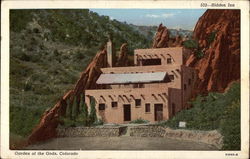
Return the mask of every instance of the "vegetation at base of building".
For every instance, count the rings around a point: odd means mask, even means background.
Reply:
[[[178,129],[178,125],[180,121],[186,121],[186,129],[207,130],[212,130],[216,129],[220,131],[223,136],[224,144],[222,149],[227,150],[240,150],[240,83],[234,83],[227,92],[223,93],[210,93],[206,96],[200,96],[196,97],[196,99],[191,102],[192,108],[177,113],[174,117],[167,121],[160,122],[159,125],[165,126],[173,128]]]
[[[141,118],[134,120],[128,123],[133,124],[140,124],[149,123],[149,121],[147,120],[145,120]]]
[[[113,40],[117,53],[122,43],[127,42],[130,51],[136,48],[145,48],[150,47],[152,40],[126,23],[113,20],[106,16],[102,16],[87,9],[39,9],[34,10],[30,9],[21,10],[10,10],[10,132],[15,135],[25,137],[30,134],[35,125],[37,125],[44,111],[53,107],[62,96],[73,87],[82,72],[100,49],[106,42],[110,33],[113,35]],[[81,119],[75,118],[76,121]]]
[[[69,100],[67,100],[67,104],[66,115],[65,117],[60,117],[60,126],[63,127],[68,127],[85,126],[90,126],[103,125],[103,121],[102,120],[97,118],[95,106],[96,106],[95,101],[92,97],[90,107],[90,112],[88,112],[88,109],[86,104],[82,95],[81,95],[79,100],[79,104],[77,104],[77,99],[75,96],[72,102],[69,98]]]

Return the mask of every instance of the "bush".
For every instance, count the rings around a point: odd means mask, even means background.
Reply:
[[[86,126],[92,126],[103,125],[104,121],[103,123],[102,119],[97,119],[95,107],[95,103],[93,97],[91,100],[91,108],[90,113],[88,113],[88,109],[86,104],[84,103],[84,99],[82,95],[80,96],[79,105],[79,109],[77,109],[77,99],[75,96],[72,104],[70,100],[67,101],[66,117],[62,117],[59,119],[63,122],[62,123],[61,125],[65,127]]]
[[[189,49],[198,49],[198,42],[194,40],[187,40],[183,42],[184,47],[188,48]]]
[[[214,31],[210,33],[207,39],[208,43],[211,44],[214,40],[216,36],[217,31]]]
[[[222,134],[224,137],[224,144],[222,149],[227,150],[240,150],[241,139],[240,136],[240,118],[239,120],[240,114],[240,100],[238,100],[234,102],[228,107],[224,113],[223,118],[220,123],[221,127],[220,129]]]
[[[195,57],[199,59],[202,59],[200,58],[204,57],[204,53],[200,50],[197,50],[196,52],[195,50]]]
[[[149,121],[147,120],[145,120],[141,118],[134,120],[128,123],[133,124],[138,124],[149,123]]]

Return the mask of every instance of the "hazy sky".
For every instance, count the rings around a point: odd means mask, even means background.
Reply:
[[[202,14],[207,10],[203,9],[89,9],[99,14],[100,15],[104,15],[108,16],[112,19],[115,19],[122,22],[126,21],[129,24],[141,25],[145,25],[149,26],[156,25],[158,26],[161,22],[162,23],[169,28],[180,28],[184,29],[193,30],[197,21]]]

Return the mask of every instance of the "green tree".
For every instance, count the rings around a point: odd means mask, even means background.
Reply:
[[[95,121],[97,121],[96,111],[95,107],[96,105],[95,100],[92,96],[90,100],[91,101],[90,104],[91,110],[90,108],[89,120],[91,126]]]
[[[70,99],[68,99],[67,102],[66,117],[72,119],[72,103]]]
[[[78,112],[77,111],[77,97],[75,96],[73,100],[72,109],[72,119],[75,121],[77,117]]]

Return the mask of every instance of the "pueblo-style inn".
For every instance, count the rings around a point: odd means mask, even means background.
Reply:
[[[163,120],[167,120],[183,109],[188,107],[187,101],[191,98],[192,90],[195,80],[196,73],[194,69],[183,65],[183,64],[190,52],[182,47],[166,48],[142,49],[134,50],[134,66],[128,67],[114,67],[114,54],[111,40],[107,44],[107,54],[108,68],[101,68],[102,73],[99,77],[96,83],[100,86],[98,89],[88,90],[85,91],[85,101],[89,108],[92,99],[95,99],[96,105],[97,116],[102,119],[105,123],[126,123],[141,118],[149,121],[152,123]]]

